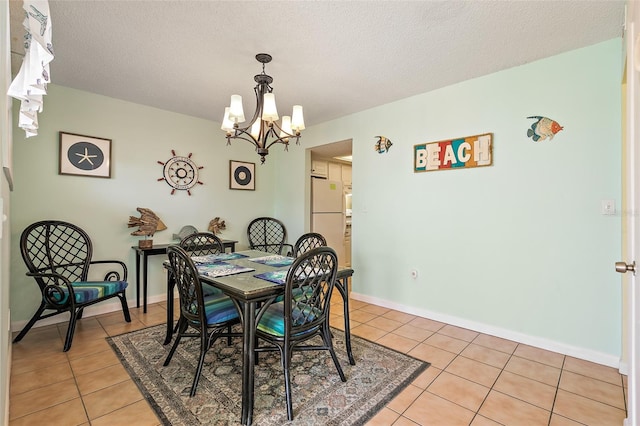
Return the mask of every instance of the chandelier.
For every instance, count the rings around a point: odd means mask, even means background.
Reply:
[[[281,143],[285,145],[285,152],[288,148],[290,138],[294,138],[299,145],[300,132],[305,129],[302,106],[298,105],[293,106],[292,116],[283,116],[280,125],[272,86],[273,78],[265,73],[265,64],[272,60],[271,55],[264,53],[258,53],[255,58],[262,64],[262,74],[255,75],[254,79],[257,84],[254,89],[256,100],[256,110],[248,125],[240,128],[239,124],[245,121],[241,95],[231,95],[230,107],[226,107],[221,129],[226,132],[227,146],[231,144],[231,139],[242,139],[254,144],[257,153],[261,156],[261,163],[265,163],[265,157],[269,152],[269,148],[276,143]]]

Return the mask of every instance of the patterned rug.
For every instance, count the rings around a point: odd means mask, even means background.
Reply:
[[[207,354],[196,395],[190,399],[189,394],[197,363],[199,351],[199,338],[183,339],[168,367],[162,366],[171,345],[164,345],[165,325],[159,325],[107,339],[129,373],[162,422],[167,425],[240,425],[241,405],[242,340],[234,337],[231,346],[227,346],[226,338],[218,340]],[[350,365],[346,354],[343,331],[332,329],[336,351],[347,379],[346,383],[341,382],[328,351],[294,352],[292,364],[292,386],[294,421],[288,424],[301,425],[363,425],[430,365],[422,361],[352,335],[352,348],[356,366]],[[255,366],[255,401],[253,419],[253,425],[280,425],[287,423],[284,380],[278,351],[261,353],[259,365]]]

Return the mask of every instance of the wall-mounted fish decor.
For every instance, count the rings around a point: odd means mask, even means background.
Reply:
[[[387,138],[383,136],[375,136],[380,139],[375,143],[374,148],[378,153],[383,153],[388,152],[391,146],[392,146],[392,142]]]
[[[527,119],[536,119],[537,121],[532,124],[530,129],[527,130],[527,136],[531,138],[535,141],[540,141],[545,140],[548,136],[551,141],[556,133],[564,129],[559,123],[549,118],[540,116],[531,116]]]

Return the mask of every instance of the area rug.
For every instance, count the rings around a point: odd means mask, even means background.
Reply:
[[[430,364],[356,336],[352,336],[352,348],[356,366],[349,365],[345,347],[344,332],[332,328],[336,352],[347,379],[345,383],[341,382],[328,351],[295,351],[292,362],[292,386],[294,422],[287,422],[283,371],[280,362],[279,352],[260,353],[259,363],[255,368],[255,400],[253,418],[253,425],[363,425],[429,366]],[[199,338],[183,338],[168,367],[162,366],[171,345],[163,345],[166,327],[161,325],[113,337],[107,339],[148,402],[165,425],[240,425],[241,398],[242,338],[234,338],[228,347],[226,338],[219,339],[208,352],[195,397],[188,397],[199,355]]]

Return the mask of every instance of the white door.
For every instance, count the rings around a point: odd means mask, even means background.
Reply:
[[[640,8],[632,2],[628,2],[629,8],[625,35],[627,46],[625,77],[623,84],[625,96],[624,114],[625,126],[625,166],[623,170],[624,199],[623,206],[623,261],[616,264],[616,270],[622,272],[629,271],[623,278],[624,324],[623,360],[628,366],[628,398],[627,417],[624,424],[628,426],[640,425],[640,393],[638,388],[640,381],[640,262],[640,132],[638,115],[640,111],[640,42],[637,29],[640,25]]]

